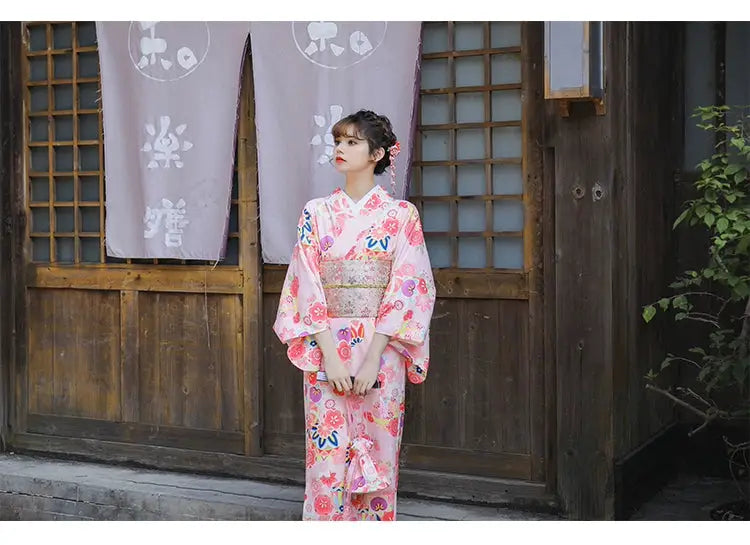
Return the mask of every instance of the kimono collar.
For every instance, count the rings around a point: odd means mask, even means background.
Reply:
[[[332,196],[337,200],[345,202],[347,206],[357,213],[362,210],[363,207],[371,208],[376,208],[379,200],[381,203],[390,197],[377,182],[374,187],[358,201],[355,201],[340,187],[335,190]]]

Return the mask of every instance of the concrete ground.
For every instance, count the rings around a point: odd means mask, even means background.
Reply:
[[[743,490],[746,497],[750,497],[750,484],[746,482],[739,485],[730,479],[682,474],[670,482],[652,498],[643,504],[629,520],[649,520],[672,521],[680,520],[701,521],[712,520],[710,516],[711,510],[725,503],[742,499]]]
[[[303,487],[239,479],[214,477],[9,454],[0,454],[0,520],[301,520]],[[634,513],[630,520],[710,520],[710,510],[724,503],[743,497],[733,481],[720,478],[683,475],[672,481]],[[557,516],[504,508],[458,504],[410,498],[399,498],[398,521],[443,521],[560,520]]]
[[[0,453],[0,520],[301,520],[303,489],[298,486],[280,485],[247,480],[138,469]],[[556,516],[492,507],[455,504],[409,498],[398,498],[398,521],[429,521],[556,520]]]

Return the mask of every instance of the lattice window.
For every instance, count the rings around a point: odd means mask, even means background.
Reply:
[[[422,214],[426,239],[433,266],[437,268],[504,269],[518,270],[524,267],[524,180],[523,137],[521,22],[442,22],[424,24],[420,115],[411,196]]]
[[[94,22],[68,22],[64,23],[26,23],[25,28],[25,92],[27,197],[32,261],[42,263],[75,264],[125,263],[172,264],[209,264],[205,262],[171,260],[124,260],[107,257],[104,242],[105,207],[103,138],[98,55]],[[238,194],[237,173],[235,167],[228,240],[224,264],[236,266],[239,261]]]

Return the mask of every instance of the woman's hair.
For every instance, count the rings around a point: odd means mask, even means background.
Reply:
[[[380,148],[384,149],[384,156],[376,164],[374,174],[382,174],[391,163],[389,148],[398,142],[394,134],[390,120],[385,116],[380,115],[368,110],[360,110],[343,118],[333,126],[332,133],[335,139],[349,135],[348,128],[353,128],[355,137],[368,141],[369,149],[371,154]]]

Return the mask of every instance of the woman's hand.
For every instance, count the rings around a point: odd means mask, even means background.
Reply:
[[[390,339],[390,337],[380,333],[375,333],[369,346],[367,354],[363,363],[355,378],[353,392],[358,395],[365,395],[373,386],[376,380],[380,370],[381,357]]]
[[[323,354],[323,361],[326,374],[329,383],[337,390],[343,392],[350,392],[352,388],[352,384],[350,375],[346,367],[340,358],[336,349],[330,329],[327,329],[314,335],[315,338]]]
[[[352,390],[352,384],[349,372],[338,356],[339,355],[335,352],[329,357],[324,356],[325,370],[328,381],[336,390],[347,393]]]
[[[380,357],[375,358],[368,355],[368,357],[363,363],[354,380],[353,393],[357,395],[366,395],[373,386],[377,379],[380,368]]]

